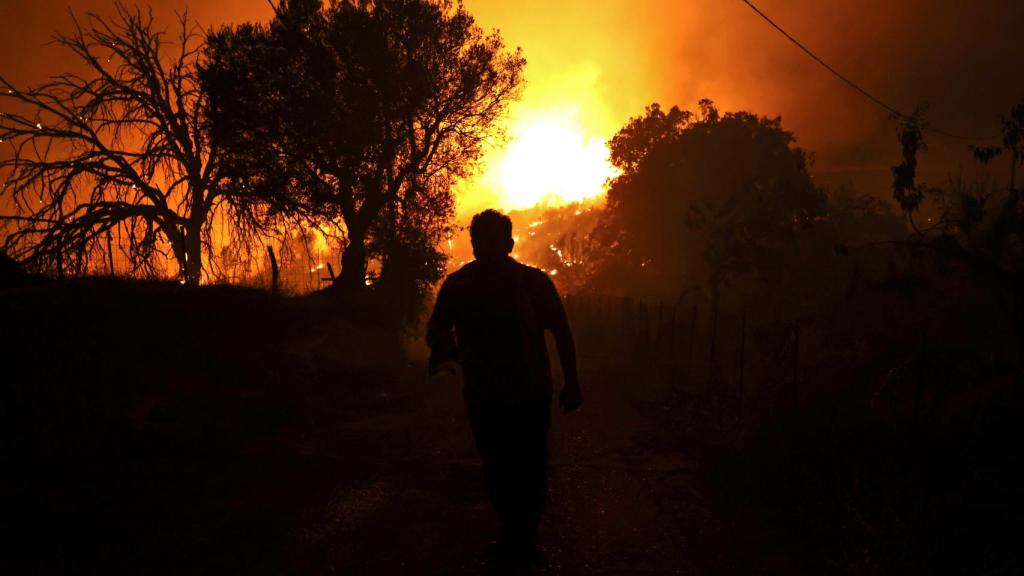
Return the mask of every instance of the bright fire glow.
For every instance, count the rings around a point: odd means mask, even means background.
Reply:
[[[595,62],[579,61],[554,67],[539,61],[527,66],[528,81],[521,99],[513,104],[501,125],[506,138],[493,141],[481,160],[481,172],[475,177],[461,183],[456,191],[459,215],[465,218],[485,208],[497,208],[505,212],[546,207],[558,207],[599,198],[605,193],[607,180],[618,173],[610,163],[606,142],[622,125],[625,118],[612,112],[607,100],[608,91],[601,78],[601,68]]]
[[[603,194],[606,181],[618,173],[610,163],[608,148],[602,138],[584,136],[584,132],[571,116],[554,114],[520,121],[510,128],[510,143],[487,168],[482,181],[496,190],[499,205],[506,210],[524,209],[539,205],[558,206],[594,198]]]

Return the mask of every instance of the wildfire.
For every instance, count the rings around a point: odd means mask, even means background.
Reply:
[[[603,78],[602,65],[584,58],[568,61],[545,60],[531,63],[527,70],[528,82],[520,100],[513,104],[502,125],[506,139],[494,141],[481,160],[481,171],[478,176],[462,183],[456,191],[459,216],[465,218],[485,208],[496,208],[506,212],[560,207],[599,200],[603,197],[608,179],[618,174],[609,159],[607,143],[628,116],[613,110]]]
[[[559,206],[595,198],[603,194],[606,181],[617,173],[609,160],[609,153],[604,139],[597,137],[587,137],[574,115],[550,114],[521,121],[512,127],[512,140],[502,154],[493,159],[484,175],[483,182],[498,191],[500,205],[507,210],[522,209],[540,205]]]

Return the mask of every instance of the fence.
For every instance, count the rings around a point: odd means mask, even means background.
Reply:
[[[776,324],[754,321],[746,311],[715,311],[709,299],[697,298],[674,304],[649,303],[629,298],[594,295],[569,295],[564,302],[572,324],[579,354],[583,361],[625,371],[639,376],[624,386],[663,386],[684,393],[718,397],[739,404],[755,400],[771,404],[796,402],[799,396],[801,380],[801,332],[801,322]]]

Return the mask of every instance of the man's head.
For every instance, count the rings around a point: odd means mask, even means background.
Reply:
[[[489,209],[474,215],[470,227],[470,233],[474,256],[479,260],[494,260],[507,256],[512,250],[514,243],[512,236],[512,223],[509,217],[493,209]]]

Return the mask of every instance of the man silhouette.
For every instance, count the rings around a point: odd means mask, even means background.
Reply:
[[[495,210],[486,210],[473,217],[470,232],[475,260],[449,276],[441,286],[428,327],[427,338],[431,350],[430,369],[432,376],[442,372],[454,362],[461,366],[464,384],[463,394],[476,444],[482,460],[488,494],[499,519],[499,536],[493,552],[516,555],[534,550],[537,528],[544,510],[546,495],[547,435],[550,419],[552,379],[544,331],[552,331],[565,379],[558,403],[566,414],[578,408],[582,402],[577,372],[574,343],[564,308],[553,282],[543,271],[518,263],[509,256],[514,244],[511,219]]]

